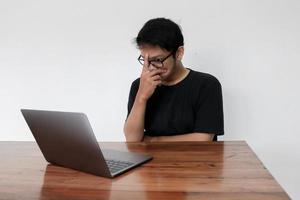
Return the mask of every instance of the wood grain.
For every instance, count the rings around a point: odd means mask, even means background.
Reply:
[[[35,142],[0,142],[0,199],[6,200],[13,199],[41,199],[45,200],[52,199],[67,199],[80,200],[103,199],[128,199],[132,200],[151,199],[169,200],[186,199],[212,199],[217,200],[221,199],[240,200],[275,200],[290,199],[286,193],[268,171],[245,142],[241,141],[230,141],[226,142],[207,142],[141,143],[99,143],[101,148],[107,148],[128,151],[153,154],[153,160],[114,179],[108,179],[53,165],[46,162]]]

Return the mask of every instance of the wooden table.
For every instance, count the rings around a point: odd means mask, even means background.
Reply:
[[[84,199],[88,200],[95,199],[121,199],[132,200],[153,199],[158,200],[197,199],[211,199],[216,200],[223,199],[234,200],[241,199],[269,200],[290,199],[284,191],[244,141],[234,141],[230,142],[193,142],[171,143],[100,143],[100,147],[136,152],[147,152],[154,156],[153,160],[114,179],[103,178],[69,169],[48,164],[44,159],[36,143],[32,142],[0,142],[0,200],[18,199],[22,200],[47,199],[70,199],[75,200]]]

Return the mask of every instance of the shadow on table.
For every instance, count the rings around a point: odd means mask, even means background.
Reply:
[[[40,199],[68,199],[76,200],[105,199],[110,199],[110,193],[111,187],[113,180],[111,179],[104,178],[82,172],[50,164],[48,164],[45,170],[44,179],[42,187],[40,193]]]

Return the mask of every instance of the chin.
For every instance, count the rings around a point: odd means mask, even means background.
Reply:
[[[169,76],[169,70],[168,69],[165,73],[159,74],[163,77],[165,77]]]
[[[161,80],[164,81],[168,79],[169,78],[168,74],[161,74]]]

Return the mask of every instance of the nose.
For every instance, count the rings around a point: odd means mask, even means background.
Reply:
[[[151,64],[149,66],[149,70],[151,71],[155,69],[159,69],[157,67]]]

